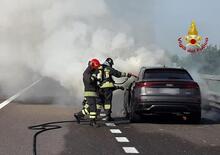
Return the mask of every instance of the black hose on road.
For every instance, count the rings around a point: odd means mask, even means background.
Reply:
[[[56,124],[70,123],[77,122],[75,121],[59,121],[55,122],[50,122],[42,124],[31,126],[28,127],[28,129],[33,130],[39,131],[35,133],[33,137],[33,155],[37,155],[37,136],[42,133],[46,131],[58,129],[62,128],[62,126]]]

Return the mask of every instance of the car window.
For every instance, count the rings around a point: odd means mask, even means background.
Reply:
[[[183,70],[171,69],[147,69],[149,70],[145,70],[144,74],[144,78],[142,79],[177,79],[192,80],[192,78],[187,71]]]

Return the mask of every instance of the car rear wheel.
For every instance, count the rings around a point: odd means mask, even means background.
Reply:
[[[129,115],[129,119],[131,123],[136,123],[141,122],[141,116],[138,114],[134,112],[131,112]]]
[[[192,114],[191,112],[190,119],[191,124],[192,123],[199,124],[201,121],[201,112],[193,112]]]

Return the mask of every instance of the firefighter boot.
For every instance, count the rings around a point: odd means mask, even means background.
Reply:
[[[96,128],[100,126],[96,123],[96,119],[91,119],[90,122],[90,126],[96,127]]]
[[[101,120],[103,120],[108,122],[113,121],[115,120],[110,116],[112,115],[108,115]]]
[[[78,124],[80,124],[80,120],[84,117],[83,113],[82,115],[80,111],[79,113],[75,113],[74,116]]]

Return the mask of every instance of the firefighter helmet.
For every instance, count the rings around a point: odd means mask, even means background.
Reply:
[[[114,64],[113,59],[109,57],[110,58],[108,58],[104,61],[106,62],[111,66],[115,65]]]
[[[95,59],[90,60],[89,62],[89,66],[93,69],[98,69],[99,68],[101,64],[100,64],[99,60],[94,58]]]

